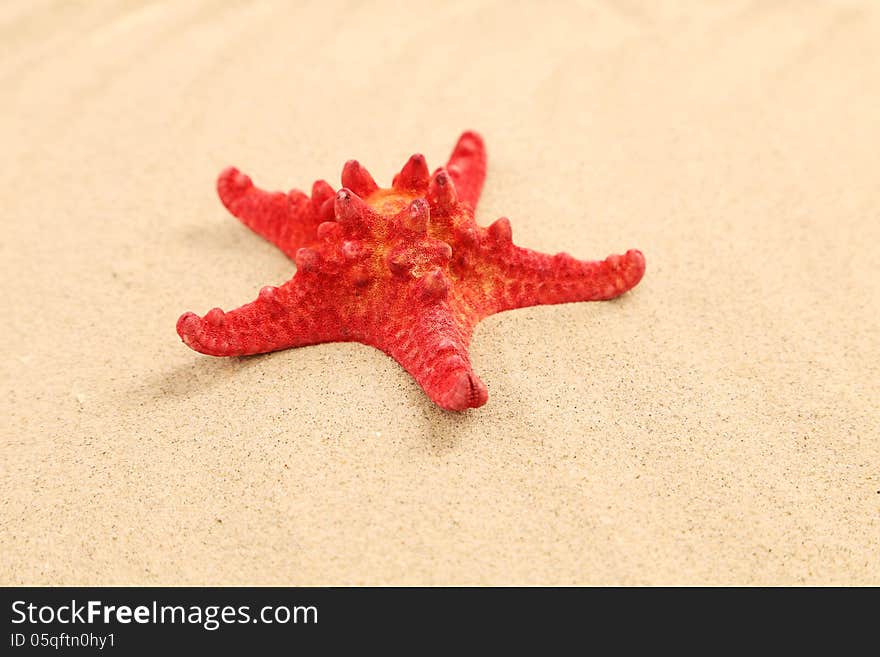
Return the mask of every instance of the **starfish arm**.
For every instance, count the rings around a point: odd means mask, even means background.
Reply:
[[[645,271],[645,259],[641,252],[633,249],[622,255],[612,255],[601,261],[584,261],[576,259],[566,253],[549,255],[511,245],[503,261],[496,260],[500,269],[499,276],[496,280],[494,296],[499,311],[538,305],[611,299],[621,295],[635,286],[641,279]]]
[[[277,246],[292,259],[298,249],[311,243],[316,239],[316,228],[328,211],[332,212],[333,189],[324,181],[315,182],[311,198],[301,191],[292,190],[288,193],[264,191],[256,187],[248,176],[231,167],[223,171],[218,178],[217,190],[221,200],[229,211],[255,232]]]
[[[185,344],[196,351],[213,356],[243,356],[346,339],[341,328],[344,324],[335,310],[322,301],[326,296],[313,281],[304,281],[298,273],[291,281],[277,288],[269,286],[262,288],[256,300],[226,313],[217,307],[202,317],[190,312],[183,314],[177,322],[177,331]]]
[[[396,360],[416,381],[433,401],[446,410],[458,411],[481,406],[487,401],[488,393],[486,386],[473,371],[468,354],[468,347],[471,331],[458,325],[448,304],[444,303],[422,307],[414,321],[386,323],[382,328],[382,333],[370,342]]]
[[[484,142],[478,133],[467,131],[461,135],[447,163],[446,169],[452,179],[460,200],[469,204],[474,210],[479,200],[486,174],[487,158]]]

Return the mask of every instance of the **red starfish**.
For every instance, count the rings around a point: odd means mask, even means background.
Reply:
[[[250,228],[273,243],[296,262],[297,270],[292,279],[279,287],[262,287],[257,300],[227,313],[216,307],[202,318],[187,312],[177,321],[177,331],[189,348],[214,356],[240,356],[335,341],[357,341],[378,348],[397,360],[416,380],[432,400],[445,409],[460,410],[484,405],[489,393],[472,369],[467,348],[475,325],[490,314],[531,305],[612,299],[634,287],[644,275],[645,259],[638,249],[593,262],[579,261],[565,253],[547,255],[513,245],[509,220],[501,217],[485,229],[475,224],[474,213],[486,174],[486,154],[482,138],[474,132],[463,133],[446,166],[430,174],[423,155],[414,154],[394,178],[391,189],[379,188],[369,173],[356,160],[347,161],[341,174],[343,188],[337,192],[324,180],[314,183],[310,197],[300,191],[268,192],[255,188],[250,178],[232,167],[221,173],[216,187],[224,205]]]

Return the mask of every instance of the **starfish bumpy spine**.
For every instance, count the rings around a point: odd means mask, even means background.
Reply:
[[[221,173],[217,185],[221,200],[232,214],[295,260],[298,269],[292,279],[278,287],[262,287],[256,300],[227,313],[216,307],[203,317],[187,312],[179,318],[176,329],[187,346],[212,356],[241,356],[327,342],[356,341],[379,348],[399,362],[439,406],[453,411],[484,405],[488,396],[486,386],[473,371],[467,350],[474,326],[485,317],[501,311],[536,305],[612,299],[634,287],[644,275],[645,259],[637,249],[594,262],[578,260],[565,253],[546,255],[513,244],[510,222],[502,217],[484,229],[473,218],[486,175],[486,152],[481,136],[467,131],[460,138],[446,166],[430,174],[423,155],[413,155],[395,177],[390,188],[380,188],[366,169],[351,159],[342,170],[342,188],[337,193],[325,180],[314,183],[310,197],[296,189],[286,194],[259,190],[248,177],[232,167]]]

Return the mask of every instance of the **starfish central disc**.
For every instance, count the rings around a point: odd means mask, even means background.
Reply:
[[[368,206],[377,213],[387,216],[393,216],[409,205],[417,197],[415,193],[400,192],[393,189],[380,189],[364,199]]]

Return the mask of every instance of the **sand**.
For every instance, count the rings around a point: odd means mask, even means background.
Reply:
[[[451,3],[11,2],[0,8],[0,114],[3,291],[0,583],[13,584],[880,584],[880,8],[874,2],[615,2]],[[397,364],[379,351],[355,344],[329,344],[246,359],[212,359],[185,348],[173,328],[182,311],[237,306],[292,275],[293,263],[226,213],[214,193],[216,173],[234,163],[268,189],[308,188],[319,177],[338,183],[342,162],[356,156],[385,184],[413,151],[424,152],[433,167],[443,162],[459,133],[470,127],[486,136],[490,168],[477,222],[509,216],[518,245],[592,259],[638,247],[647,255],[647,276],[635,291],[616,301],[530,308],[490,317],[474,333],[472,360],[491,391],[487,406],[461,415],[439,411]]]

